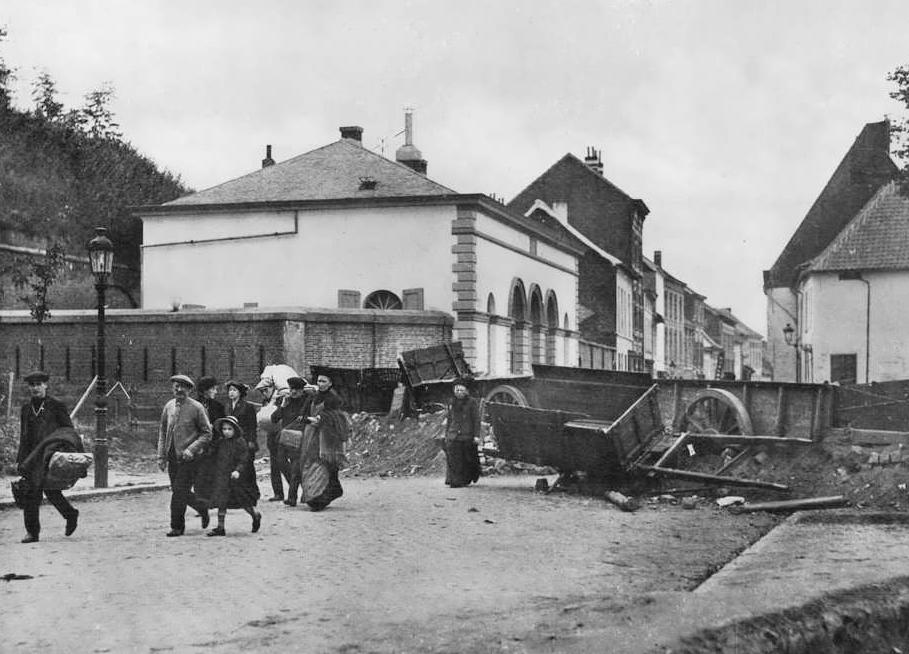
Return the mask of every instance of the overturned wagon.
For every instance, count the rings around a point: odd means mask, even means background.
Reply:
[[[732,476],[728,473],[756,446],[771,444],[809,444],[831,425],[835,397],[831,386],[758,382],[719,382],[668,380],[655,383],[644,375],[534,365],[534,376],[511,387],[519,393],[503,394],[502,384],[489,391],[485,410],[496,440],[492,453],[500,457],[554,467],[564,474],[580,470],[594,476],[636,475],[667,476],[703,482],[786,490],[784,485]],[[708,472],[680,469],[672,466],[684,446],[704,440],[716,443],[737,455],[716,470]]]

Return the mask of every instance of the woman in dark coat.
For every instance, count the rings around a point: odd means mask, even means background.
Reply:
[[[317,378],[318,391],[311,403],[304,435],[301,460],[302,480],[302,501],[306,502],[312,511],[320,511],[344,494],[339,478],[339,470],[345,461],[344,446],[349,437],[349,427],[346,415],[342,409],[342,402],[340,397],[332,387],[331,379],[326,375],[320,374]]]
[[[249,387],[241,382],[234,380],[230,380],[225,385],[228,395],[228,400],[224,408],[227,416],[236,417],[241,429],[249,451],[248,456],[248,464],[241,473],[245,479],[256,481],[256,475],[254,463],[255,455],[258,450],[257,435],[257,407],[246,400],[246,396]]]
[[[213,429],[212,438],[212,447],[207,451],[203,452],[198,461],[197,468],[193,484],[195,494],[201,500],[208,503],[209,507],[213,506],[211,500],[214,469],[214,463],[213,450],[215,443],[219,437],[219,433]],[[218,381],[214,377],[204,376],[199,379],[196,386],[198,400],[206,410],[209,421],[213,426],[218,419],[225,417],[225,413],[223,405],[215,399],[218,391]],[[200,514],[203,529],[208,526],[209,518],[207,514]]]
[[[229,416],[217,420],[213,427],[221,433],[221,438],[217,442],[213,456],[215,462],[212,489],[212,504],[217,507],[218,526],[207,533],[208,536],[225,536],[224,526],[227,510],[240,508],[246,511],[252,518],[252,532],[257,532],[261,524],[261,515],[255,508],[259,495],[258,487],[254,480],[244,479],[243,471],[249,459],[249,450],[243,431],[235,417]]]
[[[466,381],[458,380],[453,387],[454,397],[449,405],[445,437],[445,447],[447,466],[445,483],[453,488],[465,486],[477,482],[480,476],[480,463],[477,445],[481,435],[481,425],[480,414],[477,400],[469,395]]]

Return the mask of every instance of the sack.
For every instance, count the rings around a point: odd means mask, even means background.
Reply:
[[[93,461],[93,454],[85,452],[55,452],[49,460],[47,473],[45,477],[43,487],[52,490],[64,490],[72,487],[78,480],[87,476],[87,471]]]
[[[319,497],[326,491],[329,481],[329,474],[327,466],[317,461],[303,467],[301,478],[301,501],[305,503],[313,500]]]
[[[290,429],[282,429],[279,435],[278,444],[293,449],[299,449],[302,447],[303,439],[303,431]]]
[[[33,491],[31,485],[27,479],[23,477],[17,480],[11,482],[11,487],[15,506],[21,509],[25,508],[26,500],[27,496]]]

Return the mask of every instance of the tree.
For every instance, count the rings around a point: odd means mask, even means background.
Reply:
[[[35,103],[35,114],[40,117],[51,122],[59,121],[63,115],[63,104],[57,101],[57,92],[56,83],[47,71],[42,71],[32,85],[32,97]]]
[[[115,95],[112,85],[108,81],[99,88],[84,95],[85,103],[80,111],[86,120],[86,129],[89,136],[93,138],[113,140],[120,140],[123,134],[118,130],[119,124],[115,122],[113,112],[110,108],[110,104]]]
[[[5,111],[9,109],[11,105],[12,92],[9,85],[15,78],[14,71],[5,65],[5,61],[0,56],[0,111]],[[0,27],[0,43],[6,39],[8,33],[5,28]]]
[[[30,257],[20,257],[5,271],[11,275],[11,280],[16,288],[28,288],[29,292],[17,298],[29,307],[31,315],[38,324],[42,324],[51,315],[48,299],[49,290],[63,270],[65,263],[65,252],[63,246],[58,243],[54,243],[46,251],[43,257],[34,256]]]

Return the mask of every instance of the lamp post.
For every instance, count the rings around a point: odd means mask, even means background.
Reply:
[[[801,365],[799,347],[799,339],[791,323],[786,323],[785,327],[782,330],[786,344],[794,347],[795,351],[795,381],[800,383],[800,371]]]
[[[105,363],[105,293],[112,270],[114,249],[113,244],[107,236],[107,229],[103,227],[96,227],[96,235],[88,244],[89,257],[97,294],[97,376],[95,410],[96,418],[96,432],[94,440],[95,488],[106,488],[108,484],[108,442],[106,434],[106,417],[107,409]]]

